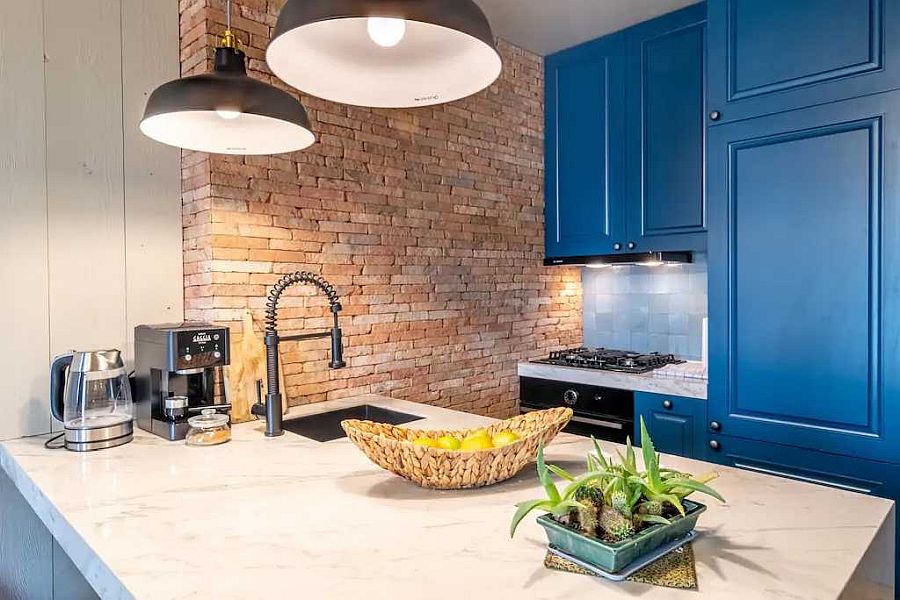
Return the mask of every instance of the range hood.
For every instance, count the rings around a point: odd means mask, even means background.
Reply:
[[[647,252],[643,253],[629,253],[610,255],[569,257],[561,258],[544,258],[544,266],[590,266],[631,265],[655,266],[666,264],[684,264],[693,262],[692,252]]]

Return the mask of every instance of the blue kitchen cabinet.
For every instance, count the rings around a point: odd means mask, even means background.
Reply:
[[[546,188],[545,217],[547,262],[551,264],[570,258],[632,252],[705,250],[704,140],[705,120],[704,98],[705,4],[700,3],[628,29],[547,57],[545,65],[546,85]]]
[[[900,227],[900,92],[889,92],[711,127],[708,134],[710,376],[708,410],[710,420],[721,434],[864,459],[900,463]]]
[[[545,64],[546,99],[546,199],[545,206],[546,254],[547,259],[613,253],[613,245],[624,228],[624,176],[625,94],[624,85],[625,39],[623,34],[614,34],[547,57]]]
[[[709,0],[708,104],[710,121],[727,122],[900,88],[900,4],[900,0]]]
[[[692,458],[698,458],[698,446],[701,453],[705,439],[704,432],[706,425],[706,402],[698,399],[638,392],[635,396],[635,431],[633,439],[640,446],[640,418],[643,418],[649,433],[658,452]]]
[[[716,463],[749,470],[768,475],[778,476],[892,499],[900,497],[900,466],[787,446],[714,434],[710,440],[716,448],[710,448],[704,459]]]
[[[627,29],[626,111],[627,115],[627,248],[634,251],[702,251],[706,249],[706,222],[704,173],[705,151],[705,70],[706,3],[700,3]]]

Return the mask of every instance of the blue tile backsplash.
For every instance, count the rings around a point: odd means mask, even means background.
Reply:
[[[585,268],[583,273],[584,333],[585,345],[649,352],[653,351],[674,354],[685,359],[700,360],[702,353],[702,321],[707,315],[707,263],[705,254],[694,254],[694,264],[651,267],[643,266],[616,266],[597,269]]]

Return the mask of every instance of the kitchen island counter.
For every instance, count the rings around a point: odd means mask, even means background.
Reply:
[[[423,490],[376,467],[346,439],[321,444],[289,433],[277,439],[264,439],[262,422],[235,426],[233,442],[217,447],[195,448],[137,433],[134,442],[118,448],[87,454],[44,450],[45,436],[0,443],[0,465],[84,577],[103,598],[224,598],[287,597],[412,599],[426,596],[508,598],[672,598],[838,598],[847,588],[884,566],[883,576],[893,569],[893,503],[886,500],[724,467],[715,487],[730,501],[725,506],[711,500],[695,541],[699,594],[552,572],[543,567],[546,539],[532,517],[527,518],[512,541],[507,531],[515,502],[541,495],[533,466],[505,484],[463,492]],[[461,428],[487,425],[491,419],[382,397],[367,396],[294,409],[292,417],[366,402],[427,417],[412,426],[428,428]],[[562,433],[546,452],[549,461],[578,471],[591,445],[589,440]],[[696,473],[715,467],[682,458],[663,456],[663,465]]]

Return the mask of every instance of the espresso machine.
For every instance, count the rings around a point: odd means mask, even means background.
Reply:
[[[215,409],[218,413],[229,414],[231,407],[225,396],[222,368],[229,364],[229,329],[204,323],[184,323],[182,324],[142,325],[135,328],[135,421],[138,427],[171,441],[184,440],[189,427],[186,419],[206,409]]]

